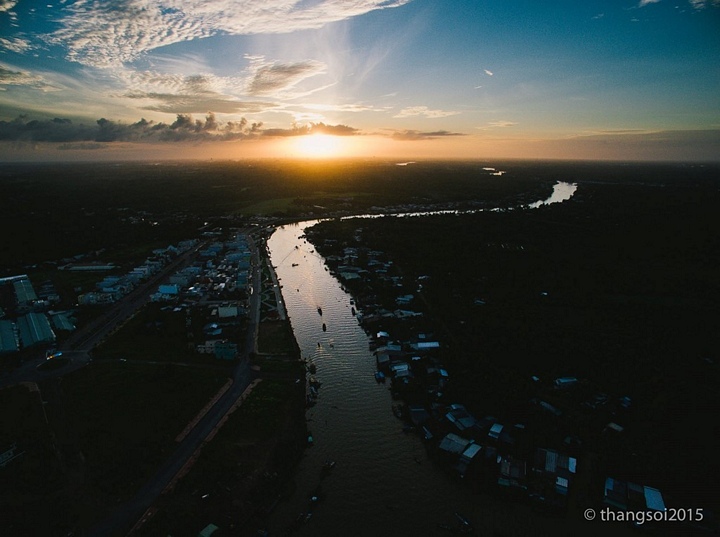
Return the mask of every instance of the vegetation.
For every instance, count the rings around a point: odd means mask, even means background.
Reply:
[[[720,199],[712,171],[682,166],[579,165],[557,170],[556,176],[580,184],[573,201],[536,209],[421,218],[323,222],[307,234],[325,254],[338,254],[346,245],[384,252],[404,279],[405,287],[389,289],[362,280],[345,282],[357,296],[373,296],[390,305],[398,294],[413,293],[419,297],[413,308],[425,311],[446,347],[442,357],[452,374],[446,397],[466,403],[478,416],[495,415],[512,423],[521,422],[545,445],[558,448],[569,433],[583,438],[586,455],[599,454],[594,485],[609,475],[659,487],[672,505],[691,504],[718,507],[711,484],[720,477],[716,456],[720,443],[711,432],[720,426],[711,408],[720,407],[716,320],[720,287],[715,275],[720,257],[720,228],[715,217]],[[578,389],[566,392],[551,389],[553,378],[574,376],[582,380]],[[563,410],[562,420],[543,416],[530,401],[542,399]],[[610,421],[621,421],[626,431],[614,437],[602,433]],[[633,400],[630,413],[618,411],[616,402],[625,395]],[[594,410],[583,404],[597,396],[608,398]],[[404,337],[398,323],[389,330],[395,337]]]
[[[141,530],[141,535],[181,535],[195,536],[209,523],[220,525],[233,534],[252,535],[251,523],[261,523],[260,515],[278,495],[287,476],[300,455],[305,442],[305,422],[303,418],[303,388],[291,382],[263,380],[252,391],[243,404],[234,411],[211,443],[205,445],[197,461],[188,475],[181,480],[171,494],[163,497],[159,503],[159,511]]]
[[[50,423],[58,438],[62,456],[70,474],[77,476],[67,500],[57,506],[68,510],[59,520],[85,527],[105,514],[110,507],[126,500],[149,479],[173,448],[176,436],[228,379],[222,372],[171,365],[161,365],[95,362],[91,365],[65,377],[61,383],[53,383],[44,388],[54,403],[49,408]]]

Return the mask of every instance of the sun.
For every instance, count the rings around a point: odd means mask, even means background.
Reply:
[[[293,142],[293,150],[296,155],[300,157],[313,158],[328,158],[340,156],[342,152],[342,144],[340,139],[336,136],[325,134],[313,134],[297,137]]]

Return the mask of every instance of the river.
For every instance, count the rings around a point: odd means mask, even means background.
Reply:
[[[312,508],[312,518],[296,530],[298,535],[334,536],[339,535],[448,535],[438,524],[456,525],[455,512],[460,512],[472,522],[479,534],[491,534],[500,527],[509,534],[523,534],[512,529],[514,525],[529,525],[521,509],[508,502],[500,503],[486,495],[474,495],[448,472],[429,460],[421,440],[416,434],[403,432],[402,423],[392,412],[389,384],[379,384],[374,380],[375,360],[369,348],[369,338],[351,312],[351,297],[325,267],[324,260],[302,236],[317,220],[278,227],[268,241],[268,248],[280,282],[288,315],[303,357],[313,362],[317,369],[315,376],[321,384],[318,402],[305,413],[315,444],[308,448],[295,473],[296,490],[290,499],[279,504],[271,517],[269,530],[272,535],[281,534],[301,513],[308,511],[311,497],[319,492],[319,500]],[[550,197],[539,204],[563,201],[574,194],[577,185],[558,183]],[[337,464],[325,478],[321,480],[322,465],[330,459]]]

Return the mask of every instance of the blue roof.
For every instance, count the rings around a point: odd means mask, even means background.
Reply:
[[[0,353],[7,352],[17,352],[19,349],[17,338],[14,325],[11,321],[0,321]]]
[[[30,313],[18,319],[17,323],[24,348],[35,344],[55,341],[55,335],[51,327],[47,317],[43,314],[34,313]]]
[[[666,507],[665,506],[664,501],[662,495],[660,491],[651,487],[645,486],[644,491],[645,501],[648,508],[652,510],[659,511],[664,511]]]

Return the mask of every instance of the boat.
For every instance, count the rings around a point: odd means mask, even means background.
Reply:
[[[314,376],[311,376],[309,379],[309,384],[311,387],[318,388],[322,385],[321,384]]]
[[[322,330],[325,332],[327,329],[326,325],[324,322],[322,325]]]
[[[292,266],[293,267],[297,267],[298,265],[298,263],[292,263],[291,267]]]
[[[376,371],[374,375],[375,375],[375,378],[378,383],[384,383],[385,381],[385,375],[384,373],[380,371]]]
[[[319,305],[317,308],[317,310],[319,315],[322,316],[322,309]]]
[[[351,314],[354,316],[356,316],[356,311],[354,307],[352,307],[351,310]]]
[[[461,533],[470,533],[474,531],[473,527],[469,520],[459,513],[455,511],[455,515],[459,522],[459,529]]]

